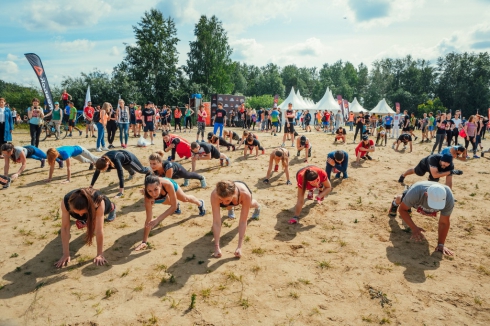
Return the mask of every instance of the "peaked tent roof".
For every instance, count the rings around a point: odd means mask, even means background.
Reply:
[[[337,100],[334,99],[331,91],[328,87],[322,99],[313,107],[310,109],[315,111],[322,110],[322,111],[326,110],[334,112],[340,111],[340,107]]]
[[[361,106],[357,100],[357,98],[354,98],[353,102],[349,104],[349,111],[354,113],[358,113],[362,111],[363,112],[367,112],[370,110],[367,110]]]
[[[286,110],[288,106],[289,103],[292,103],[294,111],[295,110],[300,110],[309,109],[308,105],[297,96],[294,90],[294,87],[292,87],[290,92],[288,96],[283,102],[278,105],[282,110]]]
[[[377,105],[377,106],[370,111],[371,113],[382,114],[389,114],[387,113],[393,114],[396,112],[392,110],[386,102],[387,101],[383,98]]]
[[[296,95],[299,99],[300,101],[304,103],[305,107],[305,109],[311,108],[312,106],[308,101],[308,99],[303,98],[300,93],[300,92],[299,88],[296,94]]]

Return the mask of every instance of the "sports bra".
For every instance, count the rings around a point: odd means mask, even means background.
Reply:
[[[166,201],[168,194],[168,193],[162,185],[162,190],[166,192],[165,193],[163,196],[160,192],[159,198],[158,196],[154,201],[156,204],[162,204]],[[163,179],[169,180],[173,185],[175,191],[179,190],[178,189],[178,185],[174,180],[164,177]]]
[[[231,202],[227,205],[222,204],[224,203],[220,203],[220,207],[224,208],[232,206],[230,207],[233,207],[238,206],[240,201],[240,190],[237,186],[238,193],[237,204],[235,204],[232,202]],[[250,193],[252,199],[252,193],[250,189],[244,182],[238,181],[234,181],[235,185],[236,183],[240,183],[244,185]]]

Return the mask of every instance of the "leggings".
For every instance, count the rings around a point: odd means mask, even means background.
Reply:
[[[198,120],[197,125],[198,130],[197,132],[197,136],[198,138],[200,133],[201,134],[201,138],[204,138],[205,126],[205,122],[199,122]]]
[[[433,154],[436,148],[437,146],[438,148],[438,153],[442,152],[441,151],[444,140],[445,136],[446,138],[446,133],[442,134],[436,134],[436,141],[434,145],[433,146],[432,152]]]
[[[264,149],[261,145],[259,141],[257,141],[258,145],[257,146],[259,150],[264,151]],[[245,141],[245,146],[248,146],[249,150],[255,149],[253,148],[256,146],[251,147],[253,146],[249,146]]]
[[[120,140],[121,144],[127,144],[129,136],[129,124],[127,123],[120,123],[119,126],[120,136]],[[123,138],[124,135],[124,139]],[[122,141],[124,140],[124,142]]]
[[[356,124],[356,126],[354,138],[354,143],[357,137],[358,133],[360,134],[360,137],[362,137],[363,129],[364,126],[362,126],[364,125],[360,126]]]
[[[117,128],[117,125],[115,121],[108,121],[107,124],[107,134],[108,142],[111,146],[113,142],[114,141]]]
[[[180,119],[182,118],[175,118],[174,121],[174,131],[176,131],[178,125],[179,128],[179,131],[182,131],[181,126]]]
[[[234,147],[234,145],[230,143],[229,143],[223,138],[219,138],[218,142],[219,144],[219,146],[224,146],[228,148],[229,149],[230,147]]]
[[[472,143],[473,151],[474,154],[476,154],[477,148],[476,137],[474,136],[468,136],[469,140],[466,137],[465,140],[465,148],[468,149],[470,141]]]
[[[186,118],[185,116],[185,126],[186,130],[188,125],[189,125],[189,129],[192,129],[192,121],[191,116],[187,116]]]
[[[204,178],[203,176],[198,174],[194,172],[190,172],[186,170],[184,169],[186,168],[181,167],[179,171],[173,173],[172,178],[173,179],[181,179],[179,178],[188,179],[192,179],[203,180]]]
[[[451,143],[453,135],[453,131],[451,130],[446,130],[446,132],[447,146],[450,147],[451,145]]]
[[[73,157],[73,159],[74,159],[82,163],[86,163],[95,164],[99,157],[94,156],[93,154],[83,147],[81,147],[82,151],[83,152],[79,155]]]
[[[458,145],[458,140],[459,132],[458,128],[454,128],[456,129],[453,129],[452,137],[454,138],[454,144],[457,145]]]
[[[39,144],[41,132],[41,126],[33,124],[30,124],[30,128],[31,144],[32,146],[39,147]]]
[[[105,134],[105,130],[104,126],[101,122],[97,122],[96,124],[97,128],[97,136],[96,147],[99,148],[102,144],[102,147],[105,147],[105,140],[104,138]]]

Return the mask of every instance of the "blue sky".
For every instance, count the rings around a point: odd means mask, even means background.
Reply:
[[[349,61],[357,65],[362,62],[369,66],[374,60],[388,57],[397,58],[410,54],[415,58],[429,59],[433,62],[440,56],[452,51],[490,51],[490,0],[331,0],[250,0],[244,1],[226,0],[139,0],[90,0],[78,1],[56,0],[0,0],[0,11],[3,15],[0,21],[0,79],[21,84],[38,86],[34,73],[22,54],[30,52],[36,53],[41,57],[50,84],[59,85],[64,76],[78,76],[82,72],[88,72],[96,68],[108,72],[124,58],[124,43],[130,44],[134,43],[133,29],[145,11],[155,7],[175,19],[179,41],[180,64],[185,64],[190,41],[194,39],[193,32],[194,25],[202,14],[210,16],[215,14],[223,23],[234,51],[233,59],[260,66],[271,62],[283,66],[289,64],[320,67],[325,63],[333,63],[338,60]]]

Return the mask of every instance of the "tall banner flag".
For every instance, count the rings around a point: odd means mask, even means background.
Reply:
[[[88,102],[92,102],[91,101],[90,86],[88,86],[85,99],[84,108],[88,106]]]
[[[277,93],[274,97],[274,101],[273,108],[277,108],[278,104],[279,95]]]
[[[400,103],[396,102],[395,105],[396,112],[397,110],[399,113],[400,109]]]
[[[40,58],[36,54],[32,53],[28,53],[24,55],[31,65],[35,72],[38,78],[40,85],[45,96],[47,105],[49,110],[53,110],[54,108],[53,100],[51,92],[47,78]]]
[[[343,104],[342,112],[344,121],[345,123],[348,119],[350,112],[349,106],[349,102],[348,101],[344,99],[343,102],[344,106]],[[344,111],[345,108],[345,113]]]

